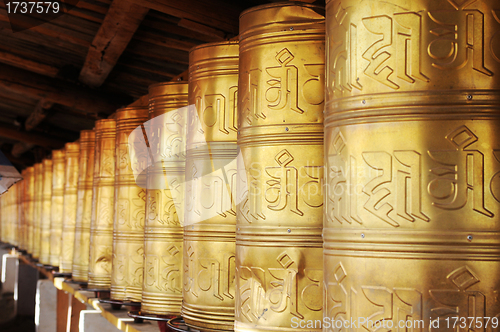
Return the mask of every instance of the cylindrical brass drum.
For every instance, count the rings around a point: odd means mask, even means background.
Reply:
[[[498,329],[500,273],[500,141],[497,136],[500,131],[500,8],[497,0],[465,1],[441,0],[340,1],[327,1],[327,96],[325,121],[326,199],[324,226],[325,318],[358,323],[358,330],[407,330],[419,331],[470,330],[493,331]],[[370,320],[360,324],[358,318]]]
[[[40,232],[41,237],[40,241],[41,245],[40,256],[39,262],[45,265],[50,265],[50,249],[51,215],[52,186],[53,174],[53,161],[50,159],[43,159],[43,168],[42,201],[42,208]]]
[[[111,298],[115,300],[140,302],[142,295],[144,255],[144,226],[146,199],[146,190],[136,184],[132,168],[139,166],[136,160],[130,159],[128,138],[130,133],[137,127],[147,121],[148,111],[147,107],[120,108],[116,113],[116,120],[117,126],[116,143],[115,200],[115,211],[114,218]]]
[[[80,282],[88,282],[88,276],[89,257],[90,247],[90,229],[92,209],[93,177],[95,146],[95,130],[81,130],[80,141],[79,174],[77,192],[77,208],[75,232],[75,246],[73,259],[72,276],[72,280]]]
[[[51,217],[50,246],[50,265],[58,267],[60,262],[62,233],[63,215],[65,172],[65,150],[52,150],[52,162],[53,166],[52,179]]]
[[[33,251],[33,239],[34,227],[33,223],[34,211],[34,167],[33,166],[26,168],[24,180],[24,202],[23,204],[24,216],[26,224],[26,236],[25,234],[26,242],[26,251],[31,255]]]
[[[4,225],[5,227],[4,232],[4,237],[5,241],[13,246],[16,246],[18,241],[17,235],[18,235],[17,227],[18,221],[18,186],[15,182],[8,190],[5,195],[6,204],[6,208],[4,212],[6,217]]]
[[[236,244],[236,312],[235,331],[318,331],[322,326],[297,325],[295,320],[320,321],[322,317],[322,230],[323,198],[321,186],[323,174],[324,41],[325,37],[324,8],[312,4],[288,2],[264,5],[243,12],[240,17],[240,70],[238,100],[239,145],[243,154],[238,160],[237,221]]]
[[[43,185],[43,163],[38,163],[34,165],[34,214],[33,221],[34,225],[33,232],[33,248],[32,257],[35,259],[39,259],[41,248],[41,223],[42,207]]]
[[[232,195],[236,193],[237,158],[237,109],[239,50],[238,41],[206,44],[193,48],[190,52],[189,79],[189,104],[196,106],[189,112],[187,140],[186,173],[186,191],[184,224],[184,280],[182,314],[184,321],[189,325],[201,330],[234,330],[235,294],[235,256],[236,206]]]
[[[17,183],[18,185],[17,195],[18,203],[18,246],[20,250],[26,250],[26,239],[25,241],[26,229],[25,231],[26,226],[24,216],[24,207],[23,209],[24,201],[24,181],[26,174],[26,168],[20,173],[23,179]]]
[[[177,83],[159,83],[149,87],[149,121],[144,125],[148,138],[153,163],[147,170],[146,212],[144,242],[144,275],[141,311],[151,314],[164,315],[180,315],[182,299],[182,262],[183,230],[179,219],[182,214],[177,208],[182,205],[183,197],[183,191],[185,158],[186,107],[188,103],[188,84],[183,82]]]
[[[61,249],[59,272],[64,273],[71,273],[72,269],[75,234],[77,203],[77,191],[79,164],[80,148],[80,144],[76,142],[71,143],[66,143],[65,148],[65,174],[64,178],[65,182],[64,186],[63,215]]]
[[[88,277],[88,288],[97,289],[109,290],[111,285],[111,272],[113,231],[114,197],[115,161],[116,123],[114,119],[102,119],[95,122],[95,149],[93,173],[93,189],[90,234],[89,270]]]

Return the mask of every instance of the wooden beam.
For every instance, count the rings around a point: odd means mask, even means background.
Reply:
[[[127,0],[114,0],[111,5],[107,14],[89,49],[84,65],[80,73],[79,80],[91,87],[98,87],[102,85],[117,62],[119,58],[129,43],[137,29],[150,9],[136,5]]]
[[[26,152],[32,149],[35,145],[30,143],[19,142],[15,144],[14,144],[12,148],[11,155],[17,158],[18,158]]]
[[[25,129],[26,131],[30,131],[34,128],[41,122],[44,120],[47,115],[47,111],[53,106],[53,103],[49,101],[42,99],[41,99],[36,106],[34,110],[30,115],[25,122]]]
[[[85,88],[63,81],[51,78],[2,64],[0,64],[0,88],[6,91],[34,97],[40,99],[44,99],[51,102],[61,104],[81,111],[85,113],[97,113],[102,112],[109,114],[124,104],[128,104],[128,100],[118,99],[108,94],[104,95],[90,89]]]
[[[14,129],[10,126],[0,124],[0,137],[8,138],[14,140],[36,145],[41,146],[47,148],[60,148],[64,146],[65,142],[48,137],[45,135],[41,135],[34,133],[30,133],[26,132],[18,131]]]

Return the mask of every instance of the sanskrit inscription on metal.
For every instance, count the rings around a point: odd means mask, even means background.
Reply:
[[[142,297],[144,254],[144,227],[146,203],[146,190],[136,184],[132,168],[139,166],[135,158],[131,158],[129,152],[129,136],[134,129],[148,120],[148,107],[130,107],[117,110],[116,116],[117,130],[116,139],[115,198],[113,239],[112,273],[111,288],[111,298],[116,300],[140,302]]]
[[[319,331],[321,326],[309,327],[294,325],[293,320],[322,320],[322,226],[323,204],[322,186],[323,172],[323,113],[324,105],[325,23],[324,8],[306,3],[291,2],[264,5],[245,11],[240,17],[240,70],[238,100],[239,146],[242,152],[238,157],[237,189],[236,272],[235,331],[289,331],[296,330]]]
[[[148,138],[151,156],[153,161],[147,170],[146,211],[144,249],[145,254],[144,267],[144,274],[141,310],[148,313],[162,315],[180,315],[182,299],[182,274],[183,230],[179,219],[181,214],[178,208],[183,200],[184,169],[185,163],[185,134],[186,114],[185,109],[188,103],[188,86],[186,82],[156,84],[149,87],[149,120],[144,126]],[[141,127],[139,135],[143,135]]]
[[[116,123],[115,119],[103,119],[96,121],[95,127],[95,149],[93,173],[93,185],[92,206],[90,230],[90,242],[89,265],[88,282],[89,288],[110,290],[111,281],[111,274],[113,231],[114,197],[115,167]]]
[[[235,246],[236,212],[234,196],[236,190],[237,124],[238,69],[239,61],[239,42],[220,42],[201,45],[190,51],[189,91],[189,104],[194,106],[189,113],[187,133],[186,188],[184,231],[184,284],[182,310],[183,319],[188,325],[201,330],[234,330],[235,292]]]
[[[500,128],[500,18],[500,4],[494,0],[378,1],[337,0],[327,2],[327,50],[325,128],[325,169],[324,264],[325,318],[346,321],[357,320],[356,331],[379,329],[374,325],[384,323],[386,328],[406,326],[414,331],[479,329],[483,331],[497,331],[500,308],[498,298],[500,262],[500,146],[497,134]],[[371,322],[359,323],[359,318],[370,318]],[[470,321],[478,324],[469,328]]]
[[[60,262],[63,218],[64,191],[65,177],[65,150],[52,150],[52,186],[51,209],[50,253],[50,265],[58,267]]]

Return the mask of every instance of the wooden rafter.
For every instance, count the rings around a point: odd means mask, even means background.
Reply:
[[[132,38],[135,32],[150,9],[132,3],[128,0],[114,0],[101,26],[90,47],[83,67],[80,73],[79,80],[91,87],[98,87],[102,85]]]

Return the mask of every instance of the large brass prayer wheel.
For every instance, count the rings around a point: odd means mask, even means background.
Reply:
[[[323,171],[323,135],[325,28],[324,8],[306,3],[289,2],[263,5],[243,12],[240,17],[240,70],[238,100],[239,145],[242,155],[238,160],[237,220],[236,241],[236,294],[235,331],[317,331],[321,328],[295,324],[295,320],[318,321],[322,320],[322,227],[323,205],[322,185]]]
[[[24,204],[23,202],[24,210],[24,216],[26,224],[26,250],[30,255],[33,251],[34,229],[33,216],[34,218],[34,166],[26,168],[24,180]]]
[[[159,83],[149,87],[149,120],[145,126],[152,158],[154,162],[147,170],[146,213],[144,239],[144,273],[141,311],[151,314],[164,315],[180,315],[182,299],[182,273],[183,231],[180,218],[182,214],[177,208],[182,206],[185,163],[186,106],[188,105],[188,84],[184,82],[176,83]]]
[[[75,246],[73,255],[72,280],[80,282],[88,282],[88,273],[90,246],[90,229],[92,209],[93,177],[95,146],[95,130],[85,130],[80,132],[80,146],[79,167],[77,191],[77,207],[75,231]]]
[[[64,187],[63,214],[61,249],[59,268],[59,273],[72,273],[73,253],[75,246],[75,231],[76,223],[77,201],[77,191],[79,164],[80,148],[80,144],[76,142],[71,143],[66,143],[65,148],[65,175],[64,177],[65,183]]]
[[[111,274],[113,231],[114,199],[115,163],[116,123],[115,119],[102,119],[95,122],[95,149],[93,173],[93,185],[92,208],[90,231],[90,248],[89,259],[88,288],[97,289],[109,290],[111,285]]]
[[[498,135],[500,128],[500,12],[497,0],[459,1],[446,0],[382,1],[327,1],[327,96],[325,121],[326,199],[324,226],[325,306],[324,317],[350,325],[357,320],[357,330],[401,330],[402,326],[414,330],[496,331],[491,321],[499,318],[500,260],[500,142]]]
[[[236,192],[237,159],[237,111],[239,48],[237,41],[206,44],[193,48],[190,52],[189,81],[189,104],[196,107],[189,112],[186,165],[186,193],[184,223],[184,280],[182,314],[185,323],[199,330],[234,330],[235,294],[235,261],[236,207],[232,194]]]
[[[146,190],[136,184],[132,168],[139,167],[137,160],[130,159],[128,138],[130,133],[138,126],[142,125],[148,118],[148,107],[129,107],[120,109],[116,113],[116,140],[115,197],[115,207],[113,237],[113,249],[111,291],[111,298],[115,300],[140,302],[142,294],[144,255],[144,229],[146,198]]]
[[[65,150],[52,150],[52,194],[51,203],[50,248],[50,265],[59,267],[61,251],[61,245],[63,222],[64,187],[65,185]]]
[[[19,208],[18,212],[19,220],[19,235],[18,233],[19,241],[19,249],[26,250],[26,241],[27,243],[26,237],[27,233],[26,232],[26,223],[24,211],[24,197],[25,197],[24,193],[26,174],[26,168],[21,173],[22,179],[18,184],[18,204]]]
[[[53,176],[53,161],[50,159],[44,159],[42,163],[43,163],[43,170],[42,197],[42,208],[40,228],[40,235],[41,237],[40,242],[41,244],[40,255],[39,262],[45,265],[50,265],[50,249],[51,215],[52,184]]]
[[[42,207],[43,185],[43,163],[36,163],[34,166],[34,214],[33,221],[34,225],[33,230],[33,248],[32,257],[35,259],[39,259],[41,248],[41,223]]]

